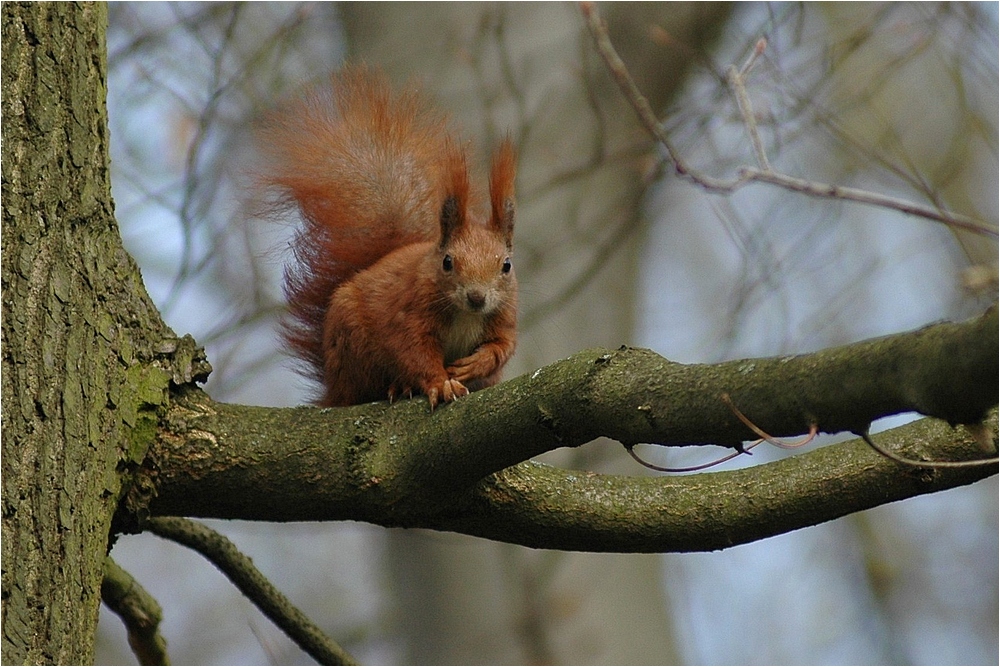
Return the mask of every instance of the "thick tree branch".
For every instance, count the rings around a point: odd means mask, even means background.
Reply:
[[[682,552],[716,550],[777,535],[898,500],[968,484],[997,473],[996,463],[965,469],[917,469],[899,465],[875,453],[859,438],[760,466],[732,471],[673,477],[630,477],[561,470],[531,462],[512,467],[482,482],[471,494],[440,513],[432,527],[540,548],[588,551],[639,552]],[[965,460],[982,457],[977,441],[963,426],[956,430],[937,420],[925,419],[877,435],[880,441],[920,458]],[[989,426],[996,438],[996,419]]]
[[[644,442],[677,445],[714,442],[734,446],[753,436],[721,397],[725,395],[760,427],[777,437],[802,433],[813,423],[825,432],[864,432],[874,418],[913,410],[954,423],[977,423],[996,402],[998,321],[995,309],[969,322],[936,324],[916,331],[804,355],[701,365],[675,364],[647,350],[587,351],[474,395],[429,414],[424,400],[333,409],[270,409],[216,403],[197,390],[178,393],[144,469],[144,480],[126,506],[134,513],[270,520],[363,520],[379,524],[441,528],[551,548],[585,548],[583,533],[572,533],[580,523],[618,525],[617,542],[609,534],[595,541],[609,549],[720,548],[740,525],[743,541],[759,538],[764,525],[778,525],[769,509],[786,491],[816,512],[797,515],[792,523],[803,525],[911,495],[974,481],[996,472],[996,464],[955,471],[912,471],[879,456],[861,444],[842,445],[747,471],[666,479],[614,478],[556,471],[523,462],[543,452],[607,436],[628,444]],[[621,523],[622,514],[649,512],[664,525],[675,515],[703,542],[684,543],[677,525],[650,543],[636,544],[632,518]],[[924,459],[975,458],[982,452],[966,450],[966,437],[939,425],[935,435]],[[856,490],[856,496],[826,493],[832,485]],[[558,521],[578,542],[553,528]],[[742,518],[748,511],[756,516],[761,526]],[[139,489],[155,490],[155,496],[140,497]],[[528,505],[508,504],[515,495]],[[693,526],[718,521],[714,529]]]

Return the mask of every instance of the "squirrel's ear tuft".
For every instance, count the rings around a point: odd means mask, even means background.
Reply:
[[[448,163],[446,175],[447,180],[446,189],[446,196],[442,206],[440,219],[441,225],[441,238],[440,245],[443,249],[449,242],[455,231],[465,225],[469,195],[469,184],[466,155],[463,150],[449,141],[447,148],[447,155]]]
[[[494,155],[490,178],[491,219],[490,226],[503,237],[508,248],[512,248],[512,242],[515,212],[514,185],[516,170],[515,163],[516,159],[514,148],[508,136],[501,144]]]

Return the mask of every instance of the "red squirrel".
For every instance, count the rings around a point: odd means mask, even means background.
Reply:
[[[286,267],[284,288],[290,309],[284,336],[291,351],[305,362],[309,373],[323,385],[320,406],[338,406],[424,394],[432,407],[496,383],[516,344],[517,284],[511,260],[515,209],[514,191],[515,157],[509,138],[495,152],[489,179],[488,203],[470,184],[465,151],[448,132],[446,115],[434,109],[415,89],[393,94],[384,73],[356,65],[334,74],[331,86],[312,91],[291,107],[274,114],[263,128],[262,143],[269,162],[262,181],[276,193],[281,204],[297,208],[303,223],[292,242],[294,260]]]

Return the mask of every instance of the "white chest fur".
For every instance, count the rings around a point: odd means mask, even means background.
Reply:
[[[444,333],[442,342],[444,353],[445,365],[449,364],[468,355],[481,344],[484,329],[485,319],[481,313],[459,311],[455,316],[451,324]]]

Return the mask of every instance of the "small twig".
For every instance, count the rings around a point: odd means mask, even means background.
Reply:
[[[706,469],[730,460],[741,454],[750,454],[749,450],[764,442],[782,449],[794,449],[804,446],[813,440],[818,433],[818,426],[814,423],[810,425],[809,433],[796,442],[783,442],[765,432],[742,413],[735,405],[728,394],[722,394],[721,398],[739,420],[760,438],[749,445],[723,457],[704,464],[678,468],[662,467],[648,462],[638,456],[631,445],[626,445],[626,449],[632,458],[645,467],[659,472],[676,473],[693,472]]]
[[[712,190],[728,191],[734,188],[734,182],[716,179],[692,172],[685,163],[665,132],[646,98],[642,95],[623,62],[612,45],[605,26],[592,2],[582,2],[581,7],[596,46],[611,74],[638,115],[641,122],[646,128],[665,148],[677,174]]]
[[[996,457],[963,461],[929,461],[906,458],[895,453],[878,445],[872,440],[867,430],[859,435],[871,448],[881,455],[900,464],[918,467],[941,468],[960,468],[996,464],[1000,462],[1000,458]]]
[[[808,434],[798,441],[792,443],[782,442],[764,431],[748,418],[737,408],[728,394],[725,393],[721,395],[721,400],[727,405],[737,418],[764,441],[777,447],[783,449],[795,449],[804,446],[813,440],[818,433],[818,425],[814,423],[810,424],[810,428]]]
[[[289,601],[253,564],[250,558],[241,553],[226,537],[202,524],[186,519],[175,517],[158,517],[149,520],[145,527],[153,533],[192,548],[202,554],[230,579],[237,588],[317,662],[324,665],[357,665],[353,657],[326,635],[302,612]]]
[[[771,172],[772,170],[758,130],[756,119],[745,85],[745,80],[757,59],[766,47],[766,40],[761,37],[756,44],[753,50],[741,69],[737,70],[736,65],[731,65],[727,72],[727,79],[736,97],[738,107],[742,117],[757,158],[758,165],[764,172]]]
[[[782,449],[797,449],[811,442],[818,434],[818,426],[814,423],[810,425],[810,431],[799,440],[794,442],[783,442],[775,438],[771,438],[765,439],[768,443]]]
[[[155,599],[126,571],[118,565],[109,555],[105,560],[101,593],[103,602],[120,617],[126,627],[128,642],[141,665],[170,665],[166,648],[166,641],[159,633],[159,624],[162,618],[162,609]]]
[[[733,452],[725,456],[707,463],[686,467],[673,468],[669,467],[663,467],[650,463],[639,457],[635,451],[633,446],[627,445],[625,447],[630,456],[641,465],[649,469],[660,472],[671,473],[683,473],[700,471],[728,461],[742,454],[751,455],[749,450],[764,441],[758,440],[748,446]]]
[[[598,51],[626,99],[636,112],[642,125],[664,147],[677,175],[714,193],[721,194],[731,193],[751,182],[764,183],[822,198],[851,201],[877,206],[920,217],[985,236],[998,236],[998,228],[972,217],[858,189],[813,182],[776,172],[766,167],[762,169],[741,168],[736,179],[721,179],[693,170],[682,158],[653,111],[648,101],[641,93],[610,40],[606,27],[592,2],[581,2],[581,9]],[[743,68],[749,70],[757,56],[752,54]],[[762,155],[758,152],[758,162]]]
[[[767,39],[761,36],[755,44],[754,48],[749,55],[743,66],[740,68],[739,73],[740,77],[745,80],[754,65],[767,48]]]
[[[739,185],[750,182],[767,183],[815,197],[851,201],[889,209],[935,221],[981,235],[998,236],[998,229],[970,216],[939,209],[891,196],[851,187],[828,184],[802,179],[774,171],[767,172],[752,168],[740,169]]]

